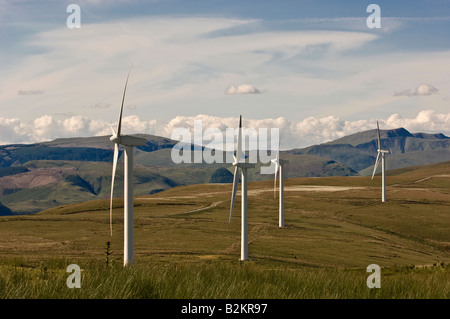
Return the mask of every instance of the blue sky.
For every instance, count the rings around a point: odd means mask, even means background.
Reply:
[[[450,134],[450,34],[450,1],[187,1],[91,0],[51,1],[1,0],[0,8],[0,143],[30,143],[59,137],[105,135],[110,134],[110,125],[117,120],[123,86],[129,66],[133,63],[124,112],[124,132],[156,134],[170,137],[174,127],[192,127],[194,119],[203,119],[203,127],[217,127],[221,129],[237,126],[237,117],[242,114],[248,127],[279,127],[283,138],[282,148],[300,147],[323,142],[362,130],[374,128],[378,119],[382,128],[394,128],[402,126],[411,131]],[[368,29],[366,8],[373,2],[381,7],[381,29]],[[69,29],[65,23],[69,15],[65,8],[72,3],[80,6],[81,28]]]

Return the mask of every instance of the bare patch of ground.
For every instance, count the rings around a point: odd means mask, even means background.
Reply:
[[[63,171],[74,170],[71,168],[36,168],[38,169],[33,169],[28,172],[18,174],[14,175],[6,176],[0,178],[0,197],[3,193],[3,189],[22,189],[38,187],[61,182],[63,179]]]
[[[330,192],[345,191],[359,189],[357,190],[367,189],[364,187],[358,187],[336,186],[327,186],[305,185],[294,185],[296,186],[292,186],[284,187],[284,191],[287,192],[291,191],[302,192]],[[248,195],[257,195],[263,192],[269,192],[267,191],[273,192],[272,188],[269,189],[265,188],[267,189],[251,190],[248,191]]]
[[[442,178],[450,177],[450,175],[446,175],[445,174],[441,175],[434,175],[420,179],[416,181],[415,182],[415,183],[419,183],[427,180],[433,178],[437,177]]]

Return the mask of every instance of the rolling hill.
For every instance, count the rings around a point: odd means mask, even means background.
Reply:
[[[350,177],[296,178],[285,180],[285,210],[286,228],[278,228],[278,202],[273,197],[273,182],[268,180],[248,183],[249,227],[249,251],[251,260],[269,267],[325,267],[364,268],[373,262],[384,267],[423,265],[450,261],[449,212],[450,162],[392,170],[387,184],[388,202],[380,203],[380,176],[373,181],[367,176]],[[135,231],[136,261],[164,266],[168,263],[200,263],[206,261],[238,261],[240,248],[240,214],[236,213],[228,224],[230,189],[225,183],[179,186],[151,195],[135,196]],[[39,260],[64,256],[81,263],[87,258],[103,260],[104,243],[108,240],[113,248],[112,258],[120,264],[123,257],[123,200],[114,200],[113,221],[113,237],[109,233],[109,199],[99,200],[62,205],[36,214],[24,216],[5,216],[0,219],[0,254],[2,258],[19,256]]]
[[[380,130],[381,142],[383,148],[392,152],[387,158],[387,169],[393,169],[411,166],[423,165],[446,161],[450,160],[450,138],[442,134],[434,134],[418,133],[412,134],[403,128],[391,130]],[[332,159],[349,167],[356,171],[361,175],[367,175],[372,174],[373,167],[377,153],[377,130],[368,130],[341,138],[330,142],[301,149],[288,150],[287,154],[299,154],[310,155]]]
[[[0,146],[0,215],[36,213],[48,208],[75,202],[108,198],[110,193],[113,146],[108,136],[85,138],[67,138],[36,144],[16,144]],[[209,183],[230,183],[229,175],[224,170],[232,171],[231,163],[174,163],[171,158],[172,147],[179,142],[165,138],[149,135],[138,135],[147,139],[146,146],[135,147],[135,195],[153,194],[176,186]],[[290,161],[285,170],[286,178],[371,175],[376,154],[376,129],[358,133],[327,143],[281,152],[281,156]],[[446,161],[450,160],[450,139],[442,134],[411,133],[401,128],[394,130],[381,130],[383,148],[392,149],[393,156],[387,157],[387,168],[391,169]],[[267,166],[258,163],[255,168],[248,171],[250,181],[261,181],[274,178],[272,174],[261,174],[261,166]],[[123,165],[119,165],[116,183],[115,196],[123,196]]]

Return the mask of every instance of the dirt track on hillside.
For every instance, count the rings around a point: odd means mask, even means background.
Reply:
[[[360,187],[338,186],[327,186],[305,185],[297,185],[293,186],[287,186],[283,188],[285,192],[295,191],[300,192],[332,192],[353,190],[357,189],[359,190],[366,189],[366,187]],[[138,199],[143,200],[154,200],[156,201],[161,200],[184,199],[196,198],[200,196],[204,197],[222,195],[225,193],[223,192],[206,192],[204,193],[197,193],[193,195],[173,196],[161,198],[157,197],[137,197]],[[266,192],[273,192],[273,188],[261,188],[263,189],[252,190],[248,190],[248,196],[254,196]],[[240,194],[240,186],[237,191],[237,194]],[[230,188],[230,194],[231,192],[231,186]],[[279,190],[277,187],[277,191]]]

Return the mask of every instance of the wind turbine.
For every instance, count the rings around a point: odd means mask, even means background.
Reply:
[[[117,129],[117,132],[111,127],[113,134],[110,139],[114,144],[114,152],[112,174],[110,205],[110,225],[111,237],[112,235],[112,222],[113,196],[115,175],[116,171],[119,154],[119,145],[123,145],[125,147],[124,158],[124,237],[124,266],[134,262],[134,223],[133,210],[134,206],[133,199],[133,147],[139,145],[146,145],[146,139],[127,135],[121,135],[121,125],[124,102],[127,85],[131,69],[131,66],[125,83]]]
[[[284,182],[283,169],[283,165],[290,163],[286,160],[284,160],[279,158],[280,141],[279,139],[279,143],[276,155],[276,158],[271,160],[275,165],[274,191],[274,198],[276,198],[276,183],[278,170],[280,172],[279,183],[279,227],[282,228],[285,226],[284,219]]]
[[[238,135],[238,142],[233,164],[235,168],[232,193],[229,223],[231,223],[232,212],[233,210],[239,179],[238,172],[240,168],[241,174],[241,258],[239,258],[243,261],[248,261],[248,225],[247,202],[247,169],[255,166],[254,164],[245,162],[245,157],[242,148],[242,116],[240,116],[239,128]]]
[[[386,195],[385,174],[385,154],[390,152],[389,151],[381,149],[381,141],[379,127],[378,120],[377,123],[377,127],[378,147],[377,152],[378,152],[373,172],[372,177],[372,181],[374,176],[380,160],[381,158],[382,168],[382,202],[386,202]]]

